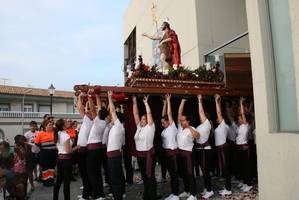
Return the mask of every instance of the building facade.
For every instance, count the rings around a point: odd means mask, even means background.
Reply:
[[[178,34],[182,50],[182,62],[187,66],[196,67],[203,63],[205,54],[211,50],[248,30],[249,35],[216,52],[217,54],[228,53],[250,53],[251,57],[256,123],[256,135],[258,162],[259,199],[268,200],[294,200],[299,199],[297,189],[299,185],[299,171],[297,166],[299,162],[299,134],[299,56],[299,1],[295,0],[190,0],[183,1],[177,0],[158,0],[154,1],[140,0],[131,0],[124,18],[124,49],[125,65],[130,64],[136,55],[142,54],[145,63],[151,64],[153,43],[140,35],[144,33],[155,34],[165,18],[169,17],[170,25]]]
[[[299,2],[296,0],[286,0],[282,1],[272,0],[246,0],[246,8],[248,21],[252,66],[254,95],[255,99],[256,121],[257,152],[258,156],[259,190],[259,198],[265,200],[282,200],[280,199],[294,200],[299,199],[298,186],[299,188],[299,172],[298,168],[299,160],[298,108],[299,102],[299,57]]]
[[[50,96],[47,89],[27,88],[23,87],[7,86],[0,86],[0,135],[1,139],[8,140],[12,145],[14,136],[18,134],[22,134],[29,129],[29,122],[33,120],[37,121],[40,124],[42,121],[44,115],[50,113]],[[75,120],[80,121],[80,117],[75,107],[74,102],[74,93],[66,91],[57,91],[54,93],[52,105],[53,113],[54,118],[69,118]]]
[[[171,28],[175,30],[179,38],[181,49],[182,62],[186,67],[197,68],[205,62],[204,57],[209,51],[243,33],[248,30],[247,25],[245,1],[241,0],[183,0],[155,0],[151,1],[147,0],[131,0],[124,16],[124,49],[125,65],[133,62],[136,55],[141,53],[145,64],[153,65],[153,49],[157,44],[142,36],[143,32],[154,36],[164,20],[169,20]],[[249,45],[248,36],[216,52],[220,54],[224,52],[233,53],[249,53]]]

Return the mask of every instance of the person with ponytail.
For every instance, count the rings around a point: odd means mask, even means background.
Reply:
[[[79,148],[77,147],[72,148],[72,143],[71,139],[69,135],[65,130],[65,123],[63,119],[58,119],[55,124],[54,137],[54,141],[58,150],[58,159],[57,166],[56,181],[54,187],[54,189],[53,200],[58,200],[60,187],[63,181],[64,185],[64,199],[66,200],[70,200],[70,184],[72,176],[72,160],[71,153]]]

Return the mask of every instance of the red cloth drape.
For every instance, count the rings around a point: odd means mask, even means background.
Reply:
[[[171,38],[172,39],[170,43],[170,48],[172,56],[172,64],[180,65],[181,63],[181,50],[179,42],[178,37],[174,30],[170,30],[165,34],[167,34],[167,38]]]

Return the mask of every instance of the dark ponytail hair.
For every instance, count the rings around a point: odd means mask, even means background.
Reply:
[[[65,123],[63,119],[58,119],[60,120],[57,120],[55,124],[54,135],[54,142],[57,143],[58,141],[58,133],[59,131],[63,131],[64,129],[64,127]]]

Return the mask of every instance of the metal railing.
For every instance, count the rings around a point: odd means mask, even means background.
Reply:
[[[204,53],[204,58],[206,62],[208,60],[208,56],[216,52],[221,49],[222,49],[227,46],[235,42],[248,35],[250,33],[247,31],[243,33],[238,35],[232,39],[222,44],[211,50],[205,54]]]
[[[45,114],[49,114],[48,113],[40,112],[30,112],[12,111],[0,111],[0,118],[42,118]],[[81,118],[79,114],[80,113],[53,113],[54,118]]]

